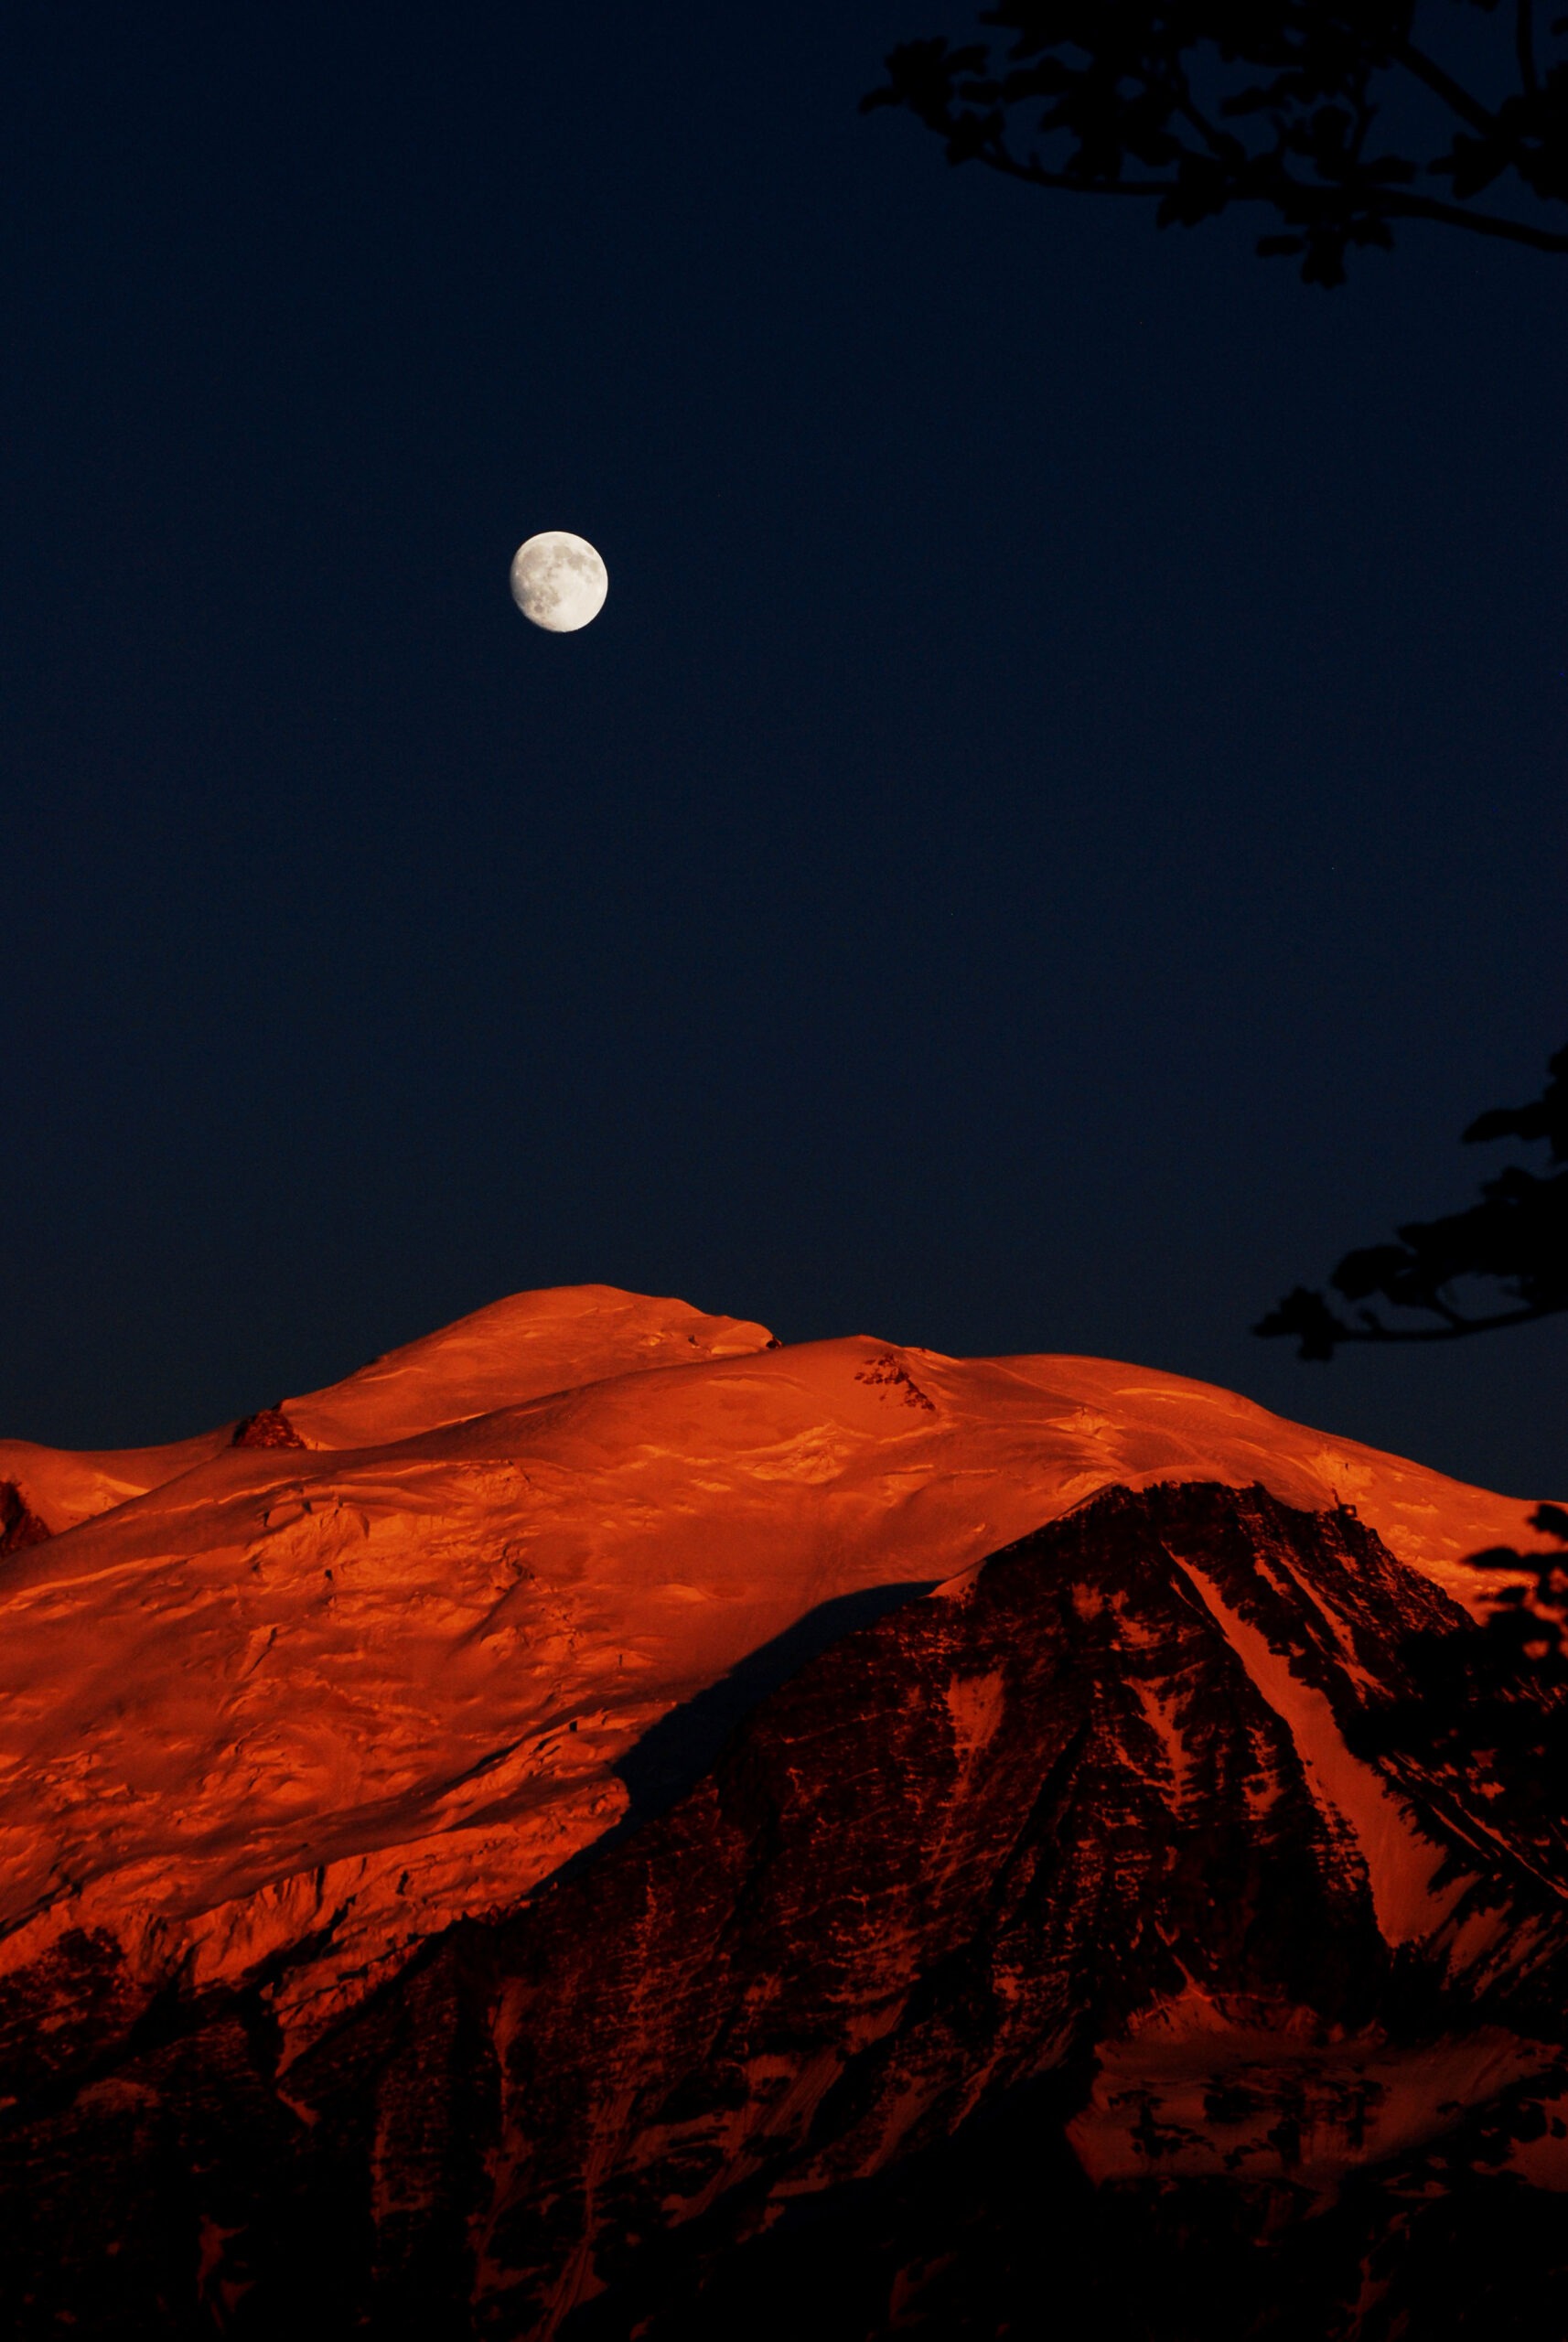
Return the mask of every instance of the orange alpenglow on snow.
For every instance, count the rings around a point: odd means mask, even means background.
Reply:
[[[1196,2250],[1239,2304],[1311,2292],[1313,2330],[1360,2337],[1367,2301],[1423,2332],[1423,2303],[1505,2214],[1520,2268],[1551,2265],[1568,2163],[1562,2010],[1568,1982],[1568,1835],[1506,1754],[1390,1738],[1417,1649],[1463,1631],[1488,1584],[1466,1557],[1532,1537],[1526,1505],[1284,1421],[1221,1389],[1112,1361],[1050,1356],[963,1360],[861,1336],[780,1348],[761,1326],[600,1286],[515,1295],[316,1391],[171,1446],[97,1456],[0,1444],[0,2298],[28,2304],[33,2330],[205,2332],[647,2336],[798,2335],[835,2298],[840,2342],[1039,2329],[1045,2303],[1098,2287],[1109,2330],[1155,2342]]]
[[[0,1742],[5,1756],[0,1974],[25,1965],[66,1929],[106,1930],[140,1968],[231,1978],[333,1922],[328,1940],[274,1995],[285,2030],[309,2032],[431,1931],[512,1902],[621,1818],[628,1796],[614,1767],[661,1716],[834,1598],[948,1580],[1107,1486],[1200,1480],[1263,1488],[1305,1509],[1350,1504],[1400,1557],[1464,1600],[1477,1591],[1466,1553],[1523,1538],[1525,1508],[1367,1448],[1294,1425],[1219,1388],[1103,1360],[1052,1356],[964,1360],[858,1337],[779,1348],[762,1326],[593,1285],[513,1295],[274,1410],[299,1444],[234,1445],[235,1426],[162,1448],[91,1455],[0,1442],[0,1478],[50,1536],[0,1563]]]

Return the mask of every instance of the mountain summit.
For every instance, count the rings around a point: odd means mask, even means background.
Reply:
[[[94,1456],[1,1443],[0,2292],[21,2334],[656,2337],[1078,2333],[1129,2337],[1507,2333],[1558,2254],[1564,2122],[1563,1846],[1478,1749],[1462,1768],[1389,1742],[1416,1648],[1470,1629],[1478,1547],[1527,1543],[1526,1509],[1172,1375],[1079,1358],[958,1360],[862,1337],[780,1348],[760,1326],[595,1286],[512,1297],[317,1391],[171,1447]]]

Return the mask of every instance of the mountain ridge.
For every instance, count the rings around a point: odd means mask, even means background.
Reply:
[[[800,2218],[865,2293],[847,2205],[870,2187],[891,2224],[879,2298],[850,2339],[955,2315],[896,2207],[932,2172],[1005,2265],[1025,2267],[974,2175],[1040,2091],[1062,2193],[1102,2226],[1118,2190],[1224,2188],[1283,2233],[1361,2203],[1355,2256],[1384,2250],[1412,2156],[1463,2154],[1468,2186],[1568,2187],[1558,2127],[1564,1850],[1479,1752],[1463,1775],[1381,1745],[1369,1727],[1406,1692],[1409,1638],[1464,1632],[1485,1581],[1466,1552],[1525,1535],[1522,1508],[1176,1378],[1095,1359],[960,1360],[859,1337],[781,1349],[746,1320],[702,1319],[704,1357],[685,1307],[585,1287],[484,1311],[287,1423],[382,1426],[559,1370],[558,1338],[628,1366],[360,1448],[210,1444],[173,1474],[0,1559],[0,2187],[61,2206],[65,2295],[41,2263],[16,2284],[107,2335],[110,2259],[202,2334],[346,2320],[392,2336],[419,2302],[452,2333],[694,2333]],[[706,2112],[597,2133],[585,2150],[605,2213],[571,2213],[579,2119],[603,2090],[583,2057]],[[996,1829],[1043,1879],[1012,1971],[976,1913]],[[818,2042],[802,2068],[763,2025],[750,2080],[713,2046],[787,1972],[803,1996],[783,2030]],[[295,2302],[279,2270],[327,2250],[305,2196],[342,2211],[347,2290]],[[697,1950],[707,1914],[745,1939],[763,1898],[793,1914],[754,1939],[747,1998]],[[846,2052],[820,1974],[855,1910],[861,2032]],[[652,2082],[630,2009],[711,2014]],[[181,2209],[155,2217],[125,2157],[153,2154]],[[993,1982],[952,1997],[934,1979],[983,1956]],[[919,1939],[918,1977],[897,1982],[897,1944]],[[1179,2260],[1197,2235],[1190,2205],[1170,2230]],[[908,1813],[886,1783],[907,1745]]]

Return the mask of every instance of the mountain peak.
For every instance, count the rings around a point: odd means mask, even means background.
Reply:
[[[188,2170],[191,2266],[205,2228],[283,2238],[317,2180],[393,2287],[355,2261],[332,2317],[392,2336],[403,2248],[440,2263],[439,2330],[551,2335],[603,2285],[650,2335],[687,2333],[710,2261],[672,2242],[659,2280],[626,2277],[660,2202],[749,2267],[790,2203],[948,2166],[973,2116],[1005,2126],[1037,2087],[1062,2164],[1101,2187],[1246,2170],[1262,2188],[1331,2197],[1344,2173],[1549,2090],[1559,1901],[1505,1787],[1368,1754],[1367,1717],[1401,1695],[1407,1638],[1464,1630],[1477,1548],[1530,1542],[1523,1505],[1276,1417],[1230,1391],[1120,1362],[1051,1356],[966,1360],[864,1336],[779,1348],[760,1326],[601,1286],[512,1296],[319,1390],[173,1447],[108,1457],[0,1447],[9,1548],[0,1558],[0,2055],[25,2187],[75,2125],[70,2218],[159,2299],[174,2279],[137,2237],[138,2164]],[[260,2336],[298,2317],[270,2244],[211,2248]],[[759,1907],[777,1888],[794,1917],[734,1964]],[[796,1964],[806,1999],[762,2020],[780,1962]],[[818,1991],[849,1928],[860,1982]],[[209,2142],[254,2123],[255,2169]],[[81,2265],[48,2307],[84,2319]]]

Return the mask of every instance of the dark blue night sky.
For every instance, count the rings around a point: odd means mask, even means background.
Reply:
[[[923,0],[757,10],[542,5],[121,6],[22,0],[5,48],[4,1012],[0,1429],[72,1445],[164,1439],[313,1385],[510,1289],[603,1280],[765,1319],[788,1339],[859,1330],[954,1351],[1089,1350],[1216,1380],[1290,1413],[1518,1493],[1563,1495],[1567,1325],[1308,1368],[1247,1328],[1283,1291],[1403,1219],[1458,1207],[1498,1155],[1455,1143],[1475,1112],[1532,1096],[1568,1026],[1562,929],[1568,736],[1568,263],[1418,230],[1327,295],[1251,255],[1256,220],[1156,235],[1142,209],[1047,196],[961,171],[907,118],[856,113],[891,42],[944,22]],[[609,563],[609,604],[581,636],[530,629],[506,590],[516,543],[548,526],[585,533]]]

